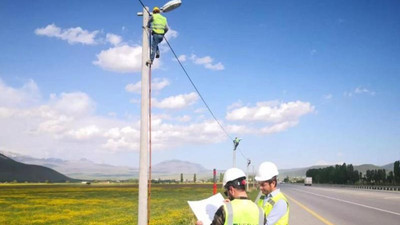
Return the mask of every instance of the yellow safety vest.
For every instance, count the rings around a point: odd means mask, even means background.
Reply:
[[[231,201],[224,204],[225,216],[225,221],[224,225],[264,225],[264,213],[261,207],[259,207],[253,202],[247,199],[236,199]]]
[[[268,216],[276,202],[277,202],[282,199],[286,202],[287,206],[287,210],[285,214],[274,224],[277,225],[287,225],[289,220],[289,205],[288,201],[281,191],[278,194],[267,200],[267,201],[264,206],[264,199],[267,197],[264,195],[262,196],[257,198],[256,201],[257,205],[263,209],[266,216],[267,218]]]
[[[163,16],[161,14],[157,13],[158,14],[153,14],[152,29],[154,33],[160,34],[164,34],[165,32],[165,30],[164,30],[167,23],[167,19]]]

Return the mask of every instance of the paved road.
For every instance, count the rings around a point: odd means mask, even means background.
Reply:
[[[301,185],[282,184],[278,187],[287,195],[290,205],[290,225],[333,225],[370,225],[400,225],[400,193],[398,192],[352,189],[348,188],[318,187],[314,186],[308,187]]]

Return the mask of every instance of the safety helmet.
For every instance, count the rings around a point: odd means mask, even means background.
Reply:
[[[157,7],[154,7],[153,9],[153,13],[159,13],[160,11],[161,10]]]
[[[278,170],[275,164],[271,162],[263,162],[259,167],[256,175],[255,178],[256,181],[266,181],[271,179],[279,174]]]
[[[223,187],[225,187],[225,186],[228,182],[233,181],[239,178],[246,178],[246,177],[245,173],[241,170],[237,168],[231,168],[227,170],[226,171],[223,178]]]

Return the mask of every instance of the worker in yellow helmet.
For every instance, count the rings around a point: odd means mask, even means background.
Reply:
[[[247,194],[245,189],[246,185],[246,177],[245,173],[241,170],[237,168],[230,168],[225,172],[223,180],[223,186],[225,190],[225,194],[230,200],[225,202],[216,212],[213,219],[211,225],[232,225],[236,224],[257,225],[265,225],[265,218],[264,213],[261,207],[258,207],[255,203],[248,199]],[[198,221],[194,224],[199,225],[209,225],[202,222],[203,221]]]
[[[260,188],[260,194],[256,197],[255,203],[260,207],[262,207],[266,215],[266,225],[287,225],[289,221],[289,204],[287,199],[283,193],[277,187],[277,177],[279,173],[277,168],[275,164],[271,162],[263,162],[259,167],[255,179],[258,183]]]
[[[161,43],[165,35],[169,29],[166,17],[162,16],[158,7],[154,7],[153,11],[153,15],[150,18],[147,27],[153,29],[151,30],[152,36],[151,51],[150,60],[146,61],[146,65],[152,64],[154,60],[155,57],[158,58],[160,57],[160,53],[159,49],[158,44]]]

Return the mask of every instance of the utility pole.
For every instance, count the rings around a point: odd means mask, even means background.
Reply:
[[[149,67],[146,66],[145,63],[149,58],[149,37],[150,33],[147,29],[148,19],[149,21],[148,7],[144,7],[142,13],[138,12],[138,16],[143,16],[142,35],[142,54],[141,87],[141,118],[140,141],[140,152],[139,175],[139,184],[138,225],[148,225],[148,161],[149,139],[149,73]]]
[[[143,5],[143,3],[139,0],[143,6],[143,12],[138,12],[137,16],[143,16],[142,33],[142,59],[141,82],[141,117],[140,140],[140,151],[139,174],[139,182],[138,205],[138,225],[149,225],[148,195],[148,191],[149,165],[149,134],[150,102],[149,98],[150,82],[149,75],[150,67],[144,64],[149,59],[150,53],[149,44],[150,32],[147,28],[149,17],[149,7]],[[161,12],[168,12],[175,9],[181,5],[181,0],[171,0],[161,7]]]
[[[236,166],[236,150],[238,146],[240,141],[242,140],[237,137],[235,137],[235,139],[233,141],[234,148],[233,149],[233,168],[237,167]]]
[[[247,159],[247,166],[246,171],[247,175],[246,173],[247,177],[246,188],[247,191],[249,191],[249,184],[250,180],[249,175],[249,167],[251,163],[251,160],[249,159]]]

